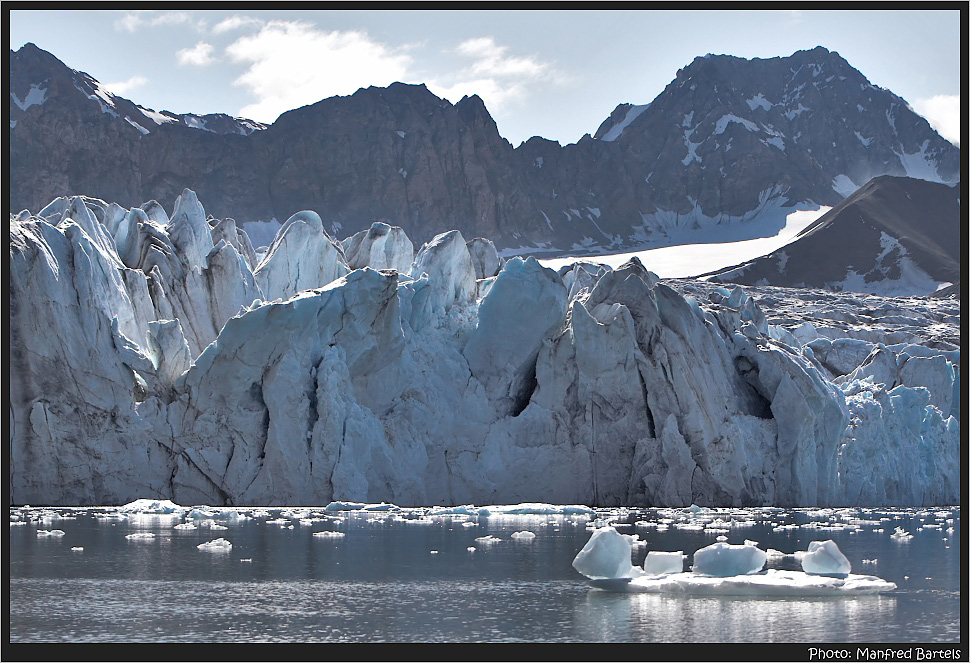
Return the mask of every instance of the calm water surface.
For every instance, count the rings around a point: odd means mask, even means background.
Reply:
[[[10,509],[9,642],[810,642],[829,643],[958,642],[960,637],[960,514],[953,507],[934,509],[834,510],[726,509],[602,510],[593,515],[439,515],[427,509],[386,512],[325,512],[322,508],[240,510],[241,517],[199,521],[179,515],[119,517],[116,509]],[[590,588],[570,564],[599,517],[647,543],[634,548],[633,563],[641,564],[648,550],[683,550],[687,555],[725,535],[732,544],[754,539],[761,548],[789,553],[807,549],[809,541],[834,539],[857,573],[876,575],[898,585],[892,593],[852,598],[786,598],[696,597],[611,593]],[[230,541],[232,549],[219,552],[200,550],[197,545],[220,538]],[[770,557],[769,567],[799,569],[793,557]],[[224,527],[174,528],[185,520]],[[902,540],[891,536],[899,526],[913,536]],[[511,537],[519,531],[534,532],[532,540]],[[344,536],[313,536],[322,531],[340,532]]]

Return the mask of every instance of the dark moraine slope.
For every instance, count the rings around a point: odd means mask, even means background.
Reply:
[[[937,288],[932,283],[956,283],[960,281],[961,245],[959,187],[903,177],[882,176],[874,178],[799,234],[796,240],[766,256],[708,275],[710,280],[729,283],[821,288],[914,294],[929,294]]]

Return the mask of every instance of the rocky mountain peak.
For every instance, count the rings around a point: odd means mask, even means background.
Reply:
[[[664,91],[648,104],[621,103],[594,133],[569,146],[537,137],[514,149],[502,136],[480,97],[471,95],[452,105],[420,84],[395,83],[327,99],[284,113],[270,127],[228,116],[154,112],[108,92],[95,78],[73,70],[33,44],[11,54],[11,212],[41,208],[57,196],[85,194],[131,206],[142,200],[171,200],[187,187],[195,189],[216,216],[235,218],[239,224],[284,219],[301,210],[318,211],[328,232],[346,238],[380,220],[402,228],[419,243],[456,226],[466,237],[489,236],[501,250],[561,252],[633,249],[649,244],[705,241],[715,232],[722,238],[752,236],[751,223],[796,205],[834,205],[875,176],[889,174],[949,183],[959,180],[959,150],[944,140],[898,96],[872,85],[835,52],[820,47],[785,57],[749,60],[727,55],[701,56],[680,70]]]

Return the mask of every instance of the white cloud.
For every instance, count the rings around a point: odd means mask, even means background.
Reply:
[[[253,28],[262,27],[266,22],[253,17],[234,15],[221,21],[214,26],[212,30],[214,34],[220,34],[243,28]]]
[[[458,46],[457,53],[474,58],[471,68],[472,73],[496,77],[518,76],[528,78],[534,78],[539,76],[546,70],[548,65],[529,58],[506,56],[507,48],[499,45],[490,37],[469,39]]]
[[[233,61],[248,64],[248,68],[233,84],[248,88],[258,100],[240,110],[241,115],[265,122],[272,122],[284,111],[310,104],[331,96],[351,94],[360,88],[371,85],[385,86],[397,81],[406,82],[412,58],[403,52],[374,41],[365,33],[360,31],[326,32],[304,22],[272,21],[267,23],[255,34],[239,38],[226,48],[226,53]]]
[[[915,100],[912,105],[913,110],[925,118],[940,135],[958,147],[960,143],[961,107],[960,102],[960,95],[937,95],[932,97]]]
[[[146,77],[139,75],[134,75],[125,81],[106,83],[104,87],[112,92],[113,94],[124,95],[134,89],[142,86],[149,81]]]
[[[194,20],[189,12],[166,12],[158,14],[148,11],[138,11],[136,12],[129,12],[115,21],[114,25],[117,30],[123,30],[132,33],[143,27],[167,26],[176,25],[186,25],[193,26],[197,29],[203,29],[206,23],[204,19]]]
[[[539,83],[554,83],[560,78],[548,63],[533,58],[509,55],[507,47],[497,44],[492,37],[479,37],[466,40],[454,48],[454,53],[470,61],[458,71],[445,73],[429,81],[428,86],[431,91],[455,103],[463,96],[477,94],[482,98],[491,113],[499,112],[510,102],[523,100],[528,96],[533,85]]]
[[[215,62],[215,58],[213,57],[214,47],[204,41],[200,41],[195,46],[177,51],[176,57],[178,64],[182,65],[205,66]]]

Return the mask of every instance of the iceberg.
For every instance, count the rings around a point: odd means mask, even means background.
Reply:
[[[631,592],[700,596],[815,597],[833,596],[848,597],[889,592],[896,589],[896,585],[875,576],[850,574],[844,578],[832,578],[807,574],[803,572],[769,569],[764,574],[727,577],[698,576],[690,573],[672,574],[638,578],[626,583],[608,585],[602,582],[600,588]]]
[[[210,552],[225,553],[229,552],[232,548],[232,544],[227,539],[220,538],[196,545],[199,550]]]
[[[683,595],[722,596],[783,596],[794,597],[839,596],[847,597],[888,592],[896,589],[896,585],[875,576],[846,573],[815,573],[770,569],[762,571],[767,556],[765,552],[750,544],[732,546],[721,542],[695,551],[692,571],[682,572],[682,553],[661,553],[650,560],[649,552],[642,571],[631,564],[631,554],[634,537],[621,534],[610,526],[594,530],[588,542],[573,560],[572,566],[588,579],[595,590]],[[809,567],[826,569],[847,568],[848,563],[836,558],[841,554],[831,541],[816,542],[805,555],[813,559]]]
[[[799,556],[802,568],[807,573],[819,575],[828,575],[846,577],[851,571],[851,565],[849,561],[840,550],[835,542],[831,540],[815,541],[810,542],[807,552]]]
[[[631,536],[621,534],[612,527],[605,527],[594,530],[588,542],[573,560],[572,565],[578,572],[592,579],[616,579],[633,578],[639,576],[641,572],[631,563]]]
[[[684,556],[682,551],[669,552],[667,551],[648,551],[643,564],[643,569],[646,574],[651,575],[660,575],[683,572],[684,562]]]
[[[695,574],[717,577],[726,577],[755,574],[762,570],[767,560],[766,552],[753,545],[733,545],[722,542],[717,542],[695,552],[692,570]]]

